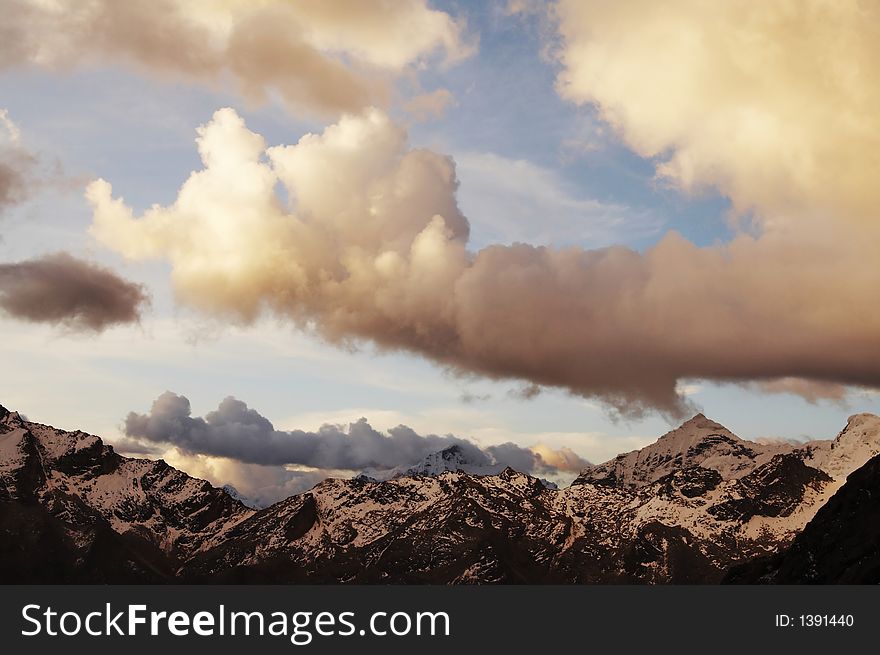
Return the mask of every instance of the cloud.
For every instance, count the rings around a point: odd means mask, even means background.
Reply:
[[[426,1],[345,0],[330,2],[319,0],[264,0],[196,1],[182,3],[175,0],[96,0],[85,3],[10,0],[4,3],[4,20],[0,30],[0,68],[32,66],[57,70],[125,63],[150,72],[216,86],[229,76],[247,98],[259,102],[276,93],[290,108],[321,112],[352,111],[387,100],[393,79],[414,68],[430,56],[440,54],[447,61],[457,61],[473,52],[463,37],[463,26],[444,12],[429,8]]]
[[[491,399],[491,394],[479,394],[473,393],[469,391],[464,391],[460,396],[460,401],[465,404],[470,404],[479,402],[483,402],[487,401]]]
[[[509,442],[482,448],[472,441],[454,436],[420,435],[407,426],[400,425],[384,433],[376,430],[363,418],[346,426],[326,424],[314,432],[300,430],[284,431],[275,429],[271,422],[243,402],[232,397],[225,398],[216,409],[202,417],[192,417],[189,399],[166,391],[155,400],[148,414],[129,413],[125,420],[126,444],[141,443],[140,451],[150,452],[154,445],[173,447],[186,456],[204,456],[233,460],[239,463],[264,467],[309,467],[327,478],[328,472],[374,470],[382,471],[403,470],[418,463],[428,455],[456,445],[472,465],[497,469],[510,466],[527,473],[550,473],[570,470],[571,462],[585,462],[566,449],[556,451],[546,446],[534,451]]]
[[[588,461],[578,455],[568,447],[563,447],[558,449],[554,449],[549,446],[543,444],[539,444],[530,448],[530,450],[540,457],[546,467],[561,471],[576,472],[578,473],[591,464]]]
[[[10,316],[24,321],[62,325],[70,329],[99,332],[115,324],[131,323],[139,320],[141,308],[147,301],[147,296],[142,286],[125,280],[106,268],[76,258],[66,253],[61,252],[14,263],[0,264],[0,310]]]
[[[773,380],[762,381],[754,384],[760,392],[768,393],[797,395],[813,405],[821,401],[828,401],[840,405],[846,405],[849,390],[844,385],[833,383],[812,381],[799,378],[786,377]]]
[[[423,437],[405,426],[394,428],[386,435],[374,430],[364,418],[350,424],[347,429],[336,425],[324,425],[316,432],[275,430],[271,422],[241,401],[228,397],[221,402],[218,409],[203,417],[192,417],[188,398],[167,392],[154,401],[149,415],[130,413],[125,422],[126,436],[159,443],[172,443],[185,452],[225,457],[246,463],[268,466],[275,465],[298,464],[316,468],[356,470],[366,468],[386,469],[416,463],[426,455],[454,444],[471,447],[469,443],[459,439],[430,435]]]
[[[431,92],[418,95],[405,102],[404,109],[411,114],[418,120],[423,121],[442,118],[446,110],[454,101],[454,95],[447,89],[441,88]]]
[[[338,472],[323,470],[300,470],[277,466],[266,466],[243,463],[233,459],[196,454],[186,453],[173,446],[164,448],[152,456],[159,456],[168,463],[192,476],[208,480],[213,484],[219,487],[230,485],[246,499],[248,505],[260,508],[265,507],[296,494],[304,492],[329,477],[349,477],[351,472]],[[134,451],[126,454],[138,455]]]
[[[758,381],[789,377],[847,385],[880,387],[880,307],[875,301],[880,269],[865,263],[880,261],[880,225],[817,217],[766,223],[761,234],[740,233],[727,243],[700,248],[672,231],[642,253],[620,246],[589,250],[515,244],[468,250],[469,224],[456,202],[457,177],[453,160],[429,150],[409,148],[405,131],[376,109],[345,117],[319,134],[307,134],[296,145],[269,147],[230,109],[221,109],[199,132],[198,144],[204,167],[186,179],[173,205],[153,207],[138,217],[103,179],[89,185],[86,195],[93,207],[92,233],[98,240],[130,259],[168,259],[178,300],[204,311],[249,323],[267,310],[344,347],[367,339],[380,348],[418,353],[455,372],[566,389],[632,417],[653,409],[678,418],[692,409],[688,399],[677,390],[679,380]],[[274,189],[284,186],[288,203],[283,205]]]
[[[6,109],[0,109],[0,218],[4,212],[8,208],[21,203],[29,197],[36,182],[34,178],[37,165],[37,159],[35,155],[27,150],[21,142],[20,131],[10,118]]]
[[[853,0],[792,2],[769,0],[757,7],[745,2],[697,3],[687,0],[658,3],[646,0],[609,3],[601,0],[560,0],[554,8],[562,41],[557,53],[563,68],[557,82],[562,96],[579,104],[592,105],[634,151],[657,162],[657,174],[685,191],[713,187],[730,197],[737,212],[755,212],[763,224],[819,216],[841,221],[875,221],[880,193],[876,180],[880,174],[880,132],[876,110],[880,101],[880,5]]]
[[[533,383],[525,384],[517,388],[508,390],[507,395],[512,398],[523,400],[531,400],[537,397],[541,394],[542,390],[540,386]]]

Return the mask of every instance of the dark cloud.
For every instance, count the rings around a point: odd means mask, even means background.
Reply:
[[[166,391],[155,400],[149,414],[129,413],[125,421],[125,433],[129,439],[176,446],[184,454],[223,457],[243,463],[265,466],[299,465],[329,470],[387,470],[412,466],[428,455],[455,445],[473,466],[502,468],[507,465],[524,472],[548,472],[556,468],[538,453],[511,443],[481,448],[471,441],[454,436],[421,435],[403,424],[384,433],[376,430],[363,418],[345,428],[337,425],[325,425],[315,432],[276,430],[270,421],[241,401],[231,397],[225,398],[216,410],[201,417],[192,417],[189,399]]]
[[[494,461],[519,471],[530,472],[535,472],[540,469],[544,468],[541,456],[530,450],[519,446],[511,442],[500,444],[487,447],[486,450],[492,457]]]
[[[522,400],[532,400],[541,394],[542,390],[540,386],[533,384],[526,384],[514,389],[511,389],[507,392],[509,397]]]
[[[120,277],[113,272],[96,264],[78,259],[63,251],[33,259],[0,265],[0,310],[15,318],[27,321],[62,325],[74,330],[99,331],[116,324],[131,323],[139,320],[141,307],[149,300],[143,287]]]

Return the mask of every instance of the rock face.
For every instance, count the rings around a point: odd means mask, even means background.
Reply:
[[[167,465],[164,461],[130,459],[118,455],[97,437],[80,432],[69,432],[22,420],[18,414],[0,407],[0,578],[5,582],[153,582],[173,580],[180,564],[194,552],[215,542],[228,528],[252,513],[228,494]]]
[[[851,474],[841,488],[817,513],[790,545],[775,556],[762,558],[734,568],[724,581],[729,583],[824,584],[880,584],[880,454]]]
[[[508,469],[489,476],[465,471],[455,452],[439,452],[426,468],[382,482],[363,476],[348,480],[328,479],[306,492],[259,511],[247,507],[226,492],[157,461],[122,458],[96,437],[25,421],[0,408],[0,578],[5,582],[140,582],[579,583],[716,583],[731,566],[764,561],[807,538],[806,524],[814,532],[851,521],[845,500],[878,476],[857,472],[837,494],[844,478],[880,450],[880,418],[857,414],[835,440],[800,445],[763,445],[739,439],[722,426],[699,415],[643,449],[586,470],[570,488],[554,490],[536,478]],[[834,566],[821,581],[834,581]]]

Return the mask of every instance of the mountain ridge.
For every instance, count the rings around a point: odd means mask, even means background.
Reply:
[[[250,509],[226,492],[158,461],[124,458],[95,436],[51,428],[0,408],[0,539],[0,571],[4,579],[42,581],[473,583],[721,582],[730,567],[783,551],[841,486],[840,472],[860,467],[873,451],[880,451],[880,417],[855,414],[834,440],[765,446],[741,440],[724,427],[699,414],[644,448],[589,468],[567,489],[549,489],[540,479],[508,468],[487,476],[457,470],[400,476],[381,482],[362,476],[352,479],[327,479],[309,490],[261,510]],[[53,564],[35,571],[35,557]],[[101,553],[114,553],[103,566]]]

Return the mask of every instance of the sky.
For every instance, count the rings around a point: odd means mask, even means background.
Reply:
[[[704,3],[628,1],[362,2],[62,2],[0,0],[0,290],[0,403],[44,423],[96,433],[127,454],[156,457],[265,502],[305,489],[324,477],[406,467],[437,447],[462,442],[492,465],[510,464],[564,483],[586,465],[647,444],[699,410],[746,439],[832,438],[854,412],[880,410],[880,285],[877,175],[880,171],[880,22],[877,8],[854,1],[709,5]]]

